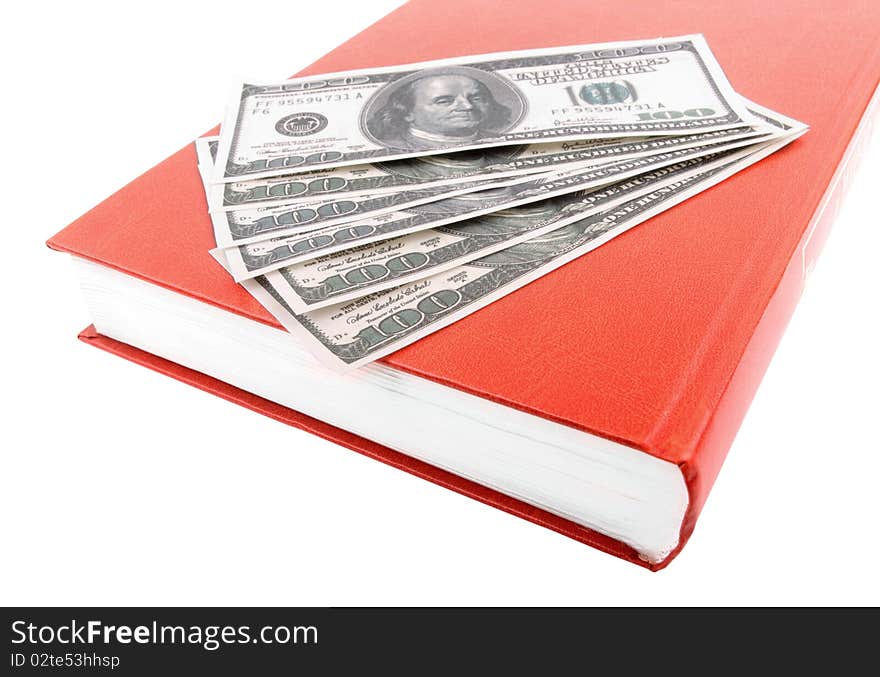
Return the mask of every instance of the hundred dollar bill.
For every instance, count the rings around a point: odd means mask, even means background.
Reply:
[[[325,198],[321,200],[291,200],[284,204],[259,207],[241,207],[228,211],[213,211],[211,215],[216,241],[219,247],[239,246],[264,241],[281,236],[311,232],[351,222],[358,222],[422,205],[493,188],[509,186],[527,181],[533,176],[545,176],[551,173],[494,179],[484,178],[448,186],[443,185],[425,188],[403,189],[397,192],[380,194],[368,194],[346,198]]]
[[[655,190],[661,186],[730,162],[729,156],[739,151],[732,150],[705,158],[695,158],[638,175],[633,178],[592,190],[582,191],[496,212],[448,225],[346,250],[265,273],[265,279],[297,315],[349,301],[441,272],[522,242]]]
[[[476,179],[518,176],[590,166],[673,149],[679,149],[729,140],[759,136],[763,131],[752,127],[737,127],[728,129],[676,136],[617,139],[597,139],[580,141],[506,146],[399,160],[310,171],[298,175],[246,180],[212,186],[209,191],[209,211],[226,211],[246,207],[282,204],[294,201],[325,200],[330,196],[335,200],[368,194],[381,194],[405,189],[451,186]],[[196,140],[215,158],[219,136]]]
[[[598,187],[688,159],[707,156],[749,143],[749,139],[665,152],[598,166],[587,170],[522,177],[515,184],[453,197],[378,216],[283,237],[274,238],[223,250],[236,281],[248,278],[316,257],[418,231],[450,224],[489,213],[557,196]],[[283,210],[274,214],[275,218],[284,219],[286,214]],[[238,219],[240,212],[221,212]],[[216,229],[216,213],[213,217]]]
[[[302,172],[314,169],[376,162],[486,147],[602,138],[677,135],[758,124],[737,97],[701,34],[675,37],[490,54],[382,68],[312,76],[268,84],[243,84],[237,88],[223,124],[213,182],[221,183]]]
[[[709,157],[690,159],[660,168],[617,183],[495,212],[460,222],[354,248],[291,265],[265,274],[266,279],[296,314],[348,301],[437,273],[545,233],[654,190],[661,185],[730,161],[728,156],[738,151],[732,150]],[[749,109],[761,115],[778,130],[777,137],[802,132],[807,128],[797,121],[751,103]]]
[[[242,284],[289,331],[301,339],[320,361],[337,370],[356,368],[401,348],[458,320],[593,249],[616,235],[704,190],[772,153],[791,141],[797,135],[791,135],[779,140],[765,143],[755,150],[747,149],[740,157],[712,170],[687,177],[615,207],[466,264],[414,282],[351,301],[297,316],[264,277],[246,281]]]

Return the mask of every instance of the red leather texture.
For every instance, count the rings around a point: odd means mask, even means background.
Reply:
[[[747,97],[811,125],[810,132],[780,152],[469,317],[384,359],[389,365],[637,448],[680,465],[689,481],[691,501],[681,545],[685,542],[799,295],[803,275],[792,264],[808,241],[808,231],[880,79],[880,2],[827,3],[817,0],[738,0],[728,3],[676,0],[663,3],[633,0],[623,12],[607,3],[558,0],[537,7],[528,0],[413,0],[302,71],[309,74],[489,52],[703,32],[734,87]],[[207,251],[214,243],[193,149],[188,146],[134,181],[52,238],[49,246],[93,260],[251,318],[277,326],[267,312],[215,265]],[[392,453],[317,422],[301,423],[294,412],[283,412],[292,423],[389,462]],[[440,482],[534,521],[532,509],[446,477]],[[584,536],[541,513],[548,526],[607,550],[615,550],[596,535]],[[415,474],[429,474],[414,460],[397,461]],[[211,385],[210,390],[229,398],[228,386]],[[269,406],[253,407],[270,415]]]

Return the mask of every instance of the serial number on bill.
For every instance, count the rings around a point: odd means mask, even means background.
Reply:
[[[96,653],[72,652],[57,654],[45,652],[35,652],[28,654],[16,652],[10,654],[10,667],[15,668],[105,668],[114,670],[120,666],[120,656],[110,656],[100,655]]]
[[[332,93],[318,94],[298,95],[277,101],[255,101],[252,112],[253,115],[260,114],[274,114],[274,110],[278,105],[295,106],[309,104],[333,102],[354,101],[365,99],[363,92],[346,92],[344,93]]]

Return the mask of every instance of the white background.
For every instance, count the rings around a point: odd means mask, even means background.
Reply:
[[[3,428],[0,480],[0,604],[149,604],[478,605],[879,604],[877,519],[880,515],[878,416],[880,374],[877,281],[880,148],[876,134],[828,244],[732,449],[689,545],[667,570],[655,574],[80,343],[74,335],[89,322],[68,258],[43,246],[53,233],[218,122],[231,84],[241,77],[283,79],[397,6],[395,1],[335,2],[320,3],[197,2],[15,4],[5,25],[2,123],[5,238],[2,350]]]

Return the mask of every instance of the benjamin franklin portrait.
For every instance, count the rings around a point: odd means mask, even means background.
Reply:
[[[434,150],[466,145],[502,135],[520,119],[524,112],[523,99],[514,86],[495,74],[470,67],[451,67],[416,72],[390,83],[378,91],[364,109],[363,125],[368,134],[381,144],[407,151]]]

